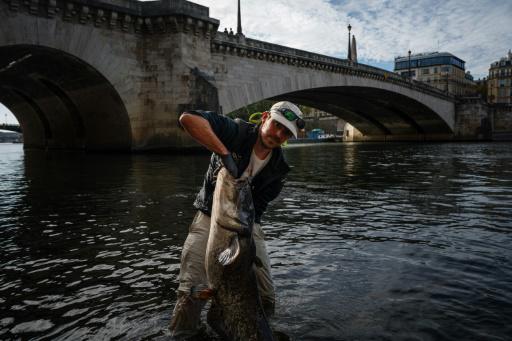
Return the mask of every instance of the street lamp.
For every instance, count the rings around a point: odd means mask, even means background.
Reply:
[[[411,50],[409,50],[408,53],[408,74],[411,82],[412,82],[411,65]]]
[[[448,95],[449,91],[449,72],[447,72],[449,71],[445,72],[446,80],[446,92]]]

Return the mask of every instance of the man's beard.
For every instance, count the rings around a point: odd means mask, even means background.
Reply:
[[[268,140],[273,145],[269,145],[266,140],[262,138],[261,141],[264,147],[268,149],[272,149],[278,147],[280,145],[279,141],[273,138],[269,137]]]

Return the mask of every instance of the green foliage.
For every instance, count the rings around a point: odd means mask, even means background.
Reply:
[[[476,91],[477,95],[481,95],[480,96],[483,100],[487,101],[488,85],[486,80],[481,81],[477,82],[476,89]]]
[[[271,106],[277,101],[263,100],[262,101],[256,102],[247,106],[238,109],[234,111],[227,114],[227,116],[231,117],[232,118],[240,118],[246,121],[248,121],[250,115],[256,112],[262,112],[270,110]]]
[[[269,111],[272,105],[276,103],[277,101],[266,100],[262,100],[236,110],[227,114],[228,117],[235,118],[240,118],[246,121],[248,121],[251,114],[259,112]],[[297,105],[305,115],[310,114],[315,109],[301,105]]]

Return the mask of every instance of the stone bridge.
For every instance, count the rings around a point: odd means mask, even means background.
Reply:
[[[456,103],[454,99],[427,85],[409,82],[390,72],[368,66],[222,32],[217,32],[219,21],[210,17],[208,8],[183,0],[167,0],[152,2],[141,2],[126,0],[0,0],[0,101],[14,113],[23,128],[25,147],[56,149],[117,150],[177,149],[194,145],[177,126],[177,116],[184,110],[198,108],[228,112],[263,99],[286,99],[333,113],[351,123],[365,135],[396,139],[429,139],[450,138],[456,130]]]

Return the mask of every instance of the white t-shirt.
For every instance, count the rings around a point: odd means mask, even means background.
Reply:
[[[272,153],[272,151],[270,151],[266,158],[262,160],[258,158],[254,151],[254,149],[251,154],[251,156],[249,164],[244,172],[241,177],[242,178],[247,178],[251,179],[255,177],[264,167],[267,164],[271,157]]]

